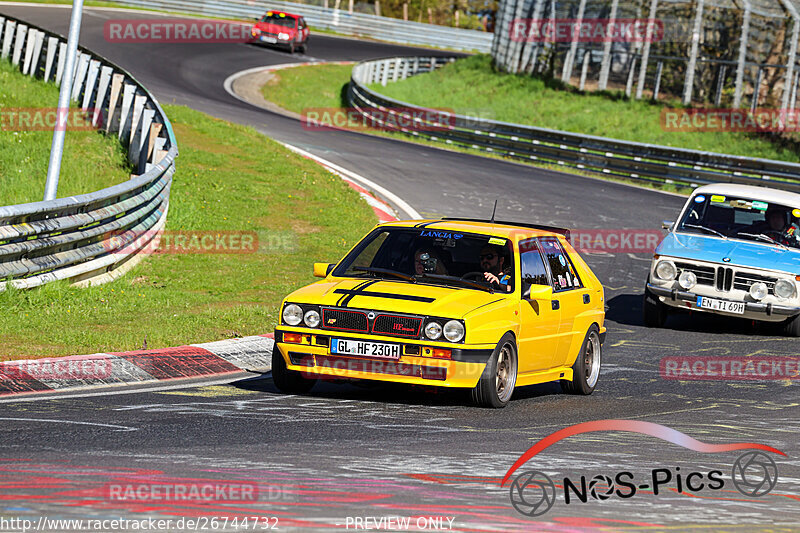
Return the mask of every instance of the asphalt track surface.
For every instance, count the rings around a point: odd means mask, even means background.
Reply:
[[[390,386],[364,387],[324,383],[303,397],[279,395],[267,374],[216,385],[201,384],[176,390],[151,390],[0,403],[0,518],[114,518],[248,516],[274,517],[280,531],[355,527],[365,517],[411,516],[413,525],[432,527],[434,522],[415,522],[420,517],[440,517],[444,529],[477,531],[704,530],[800,530],[800,430],[797,381],[671,381],[660,378],[659,361],[664,356],[719,355],[796,356],[799,341],[754,330],[750,324],[699,316],[672,316],[665,329],[653,330],[641,326],[641,295],[649,260],[648,255],[595,254],[585,256],[606,287],[608,336],[599,386],[591,397],[566,396],[554,384],[518,389],[510,406],[498,412],[470,407],[464,394]],[[226,93],[222,82],[232,74],[248,68],[310,59],[246,45],[110,44],[103,39],[103,23],[110,18],[133,18],[109,11],[86,10],[81,43],[128,69],[164,102],[182,103],[228,120],[253,125],[267,135],[295,145],[363,175],[401,196],[424,215],[487,216],[496,197],[500,199],[497,217],[586,228],[654,228],[674,215],[684,201],[676,196],[349,132],[305,132],[297,122],[241,103]],[[630,471],[639,487],[652,481],[652,469],[671,469],[674,479],[657,494],[643,488],[630,498],[594,498],[566,504],[560,487],[553,507],[543,516],[529,519],[512,508],[507,487],[498,482],[520,454],[540,439],[571,424],[607,419],[629,419],[663,424],[707,443],[757,442],[782,450],[787,456],[774,455],[779,479],[773,491],[764,497],[742,496],[731,483],[731,467],[742,452],[699,453],[651,436],[619,432],[599,432],[574,436],[556,443],[520,470],[542,470],[557,482]],[[109,483],[198,483],[210,480],[258,484],[254,500],[207,503],[123,501],[110,495]],[[314,35],[308,55],[320,60],[352,60],[420,53],[419,49]],[[69,10],[46,7],[0,7],[0,11],[66,34]],[[722,470],[725,482],[722,490],[677,491],[677,466],[682,473]]]

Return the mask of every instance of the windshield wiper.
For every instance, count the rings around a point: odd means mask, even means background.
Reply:
[[[361,271],[373,273],[386,274],[396,277],[405,281],[416,282],[416,280],[413,276],[396,271],[388,269],[373,267],[366,267],[354,266],[351,270],[357,271]]]
[[[767,241],[776,245],[780,246],[785,249],[788,249],[788,247],[771,237],[765,234],[756,234],[744,232],[737,232],[737,235],[745,236]]]
[[[476,289],[487,291],[491,293],[495,292],[493,288],[489,286],[474,281],[468,280],[458,277],[445,275],[435,274],[429,274],[425,273],[423,277],[442,280],[445,281],[452,281],[460,283]]]
[[[703,230],[713,233],[723,238],[727,239],[729,237],[720,232],[711,228],[705,226],[693,224],[687,224],[685,223],[681,226],[691,228]]]

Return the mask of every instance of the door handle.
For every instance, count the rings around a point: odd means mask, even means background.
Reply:
[[[557,300],[552,300],[552,310],[559,310],[560,308],[560,302]]]

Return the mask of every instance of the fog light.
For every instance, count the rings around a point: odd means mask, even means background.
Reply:
[[[678,281],[680,286],[685,289],[688,290],[692,289],[697,283],[697,276],[693,272],[684,270],[680,275]]]
[[[789,299],[795,297],[795,285],[791,281],[783,279],[779,279],[775,284],[774,291],[776,296],[782,299]]]
[[[656,265],[655,272],[656,276],[660,279],[665,281],[669,281],[674,280],[677,275],[677,269],[675,265],[672,261],[661,261]]]
[[[768,294],[768,288],[766,284],[762,282],[758,282],[753,284],[750,288],[749,293],[754,300],[759,301],[764,299]]]
[[[320,322],[320,316],[318,312],[314,310],[310,310],[305,313],[304,318],[304,323],[309,327],[313,328],[318,326]]]
[[[440,324],[436,322],[429,322],[425,328],[425,333],[428,338],[432,340],[435,340],[441,337],[442,332],[442,328]]]

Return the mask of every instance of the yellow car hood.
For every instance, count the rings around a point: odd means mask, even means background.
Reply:
[[[459,287],[448,287],[398,281],[363,279],[339,278],[332,280],[324,280],[302,288],[292,293],[286,298],[286,302],[305,304],[317,304],[323,306],[342,307],[452,318],[460,318],[477,308],[503,299],[504,294]]]

